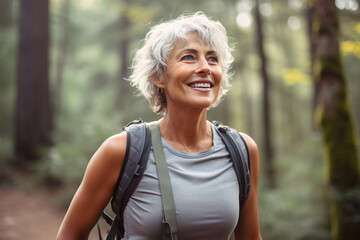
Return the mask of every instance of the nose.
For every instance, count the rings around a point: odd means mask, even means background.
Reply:
[[[198,63],[198,67],[196,72],[199,74],[208,75],[210,75],[211,71],[211,69],[209,65],[209,64],[205,58],[201,58]]]

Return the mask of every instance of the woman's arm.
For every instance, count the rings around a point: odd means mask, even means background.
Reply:
[[[239,219],[238,224],[235,230],[235,236],[236,240],[262,240],[259,227],[258,208],[257,189],[258,191],[259,166],[259,155],[257,146],[255,142],[252,138],[245,134],[241,133],[242,136],[246,142],[248,147],[250,159],[251,182],[250,191],[248,198],[245,203],[241,206]]]
[[[125,154],[126,148],[126,132],[122,133],[111,137],[105,141],[92,157],[88,165],[83,179],[77,191],[74,196],[67,212],[60,227],[57,237],[57,240],[73,240],[88,239],[89,234],[99,218],[102,211],[109,201],[113,193],[120,171]]]

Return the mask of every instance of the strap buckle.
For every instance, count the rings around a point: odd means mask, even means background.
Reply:
[[[213,121],[213,123],[221,132],[225,132],[230,130],[230,127],[227,126],[222,124],[222,123],[217,121]]]
[[[144,123],[144,121],[140,118],[137,119],[132,121],[125,125],[125,127],[123,127],[123,131],[124,130],[130,126],[136,124]]]

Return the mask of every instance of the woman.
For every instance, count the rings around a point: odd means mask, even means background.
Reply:
[[[209,19],[202,12],[189,16],[183,16],[171,21],[160,24],[152,28],[145,38],[144,45],[138,52],[134,60],[133,73],[130,79],[133,85],[137,87],[148,100],[153,110],[164,115],[159,124],[164,152],[166,157],[174,195],[178,228],[178,240],[212,239],[217,240],[227,239],[235,231],[236,240],[261,239],[258,220],[257,191],[259,171],[258,149],[255,142],[245,134],[241,133],[247,144],[250,156],[251,186],[249,196],[245,204],[239,207],[239,187],[227,150],[211,124],[207,120],[207,109],[216,106],[222,97],[229,89],[229,67],[233,60],[224,27],[218,22]],[[57,239],[87,239],[89,233],[97,221],[101,212],[112,196],[120,171],[126,148],[126,131],[108,138],[97,151],[90,161],[81,184],[73,199],[60,228]],[[161,239],[162,206],[154,160],[151,152],[145,173],[140,183],[129,201],[124,213],[125,239],[142,239],[157,240]]]

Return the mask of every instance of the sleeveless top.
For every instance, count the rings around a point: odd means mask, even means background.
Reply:
[[[174,148],[162,138],[162,143],[171,181],[173,191],[176,213],[178,232],[177,231],[178,240],[228,240],[237,225],[240,207],[239,200],[239,187],[236,175],[228,152],[220,137],[212,125],[213,139],[213,146],[205,151],[194,153],[183,152]],[[145,172],[137,188],[129,200],[124,212],[124,227],[125,231],[123,240],[162,240],[162,231],[163,209],[153,150],[151,149],[150,155]]]

